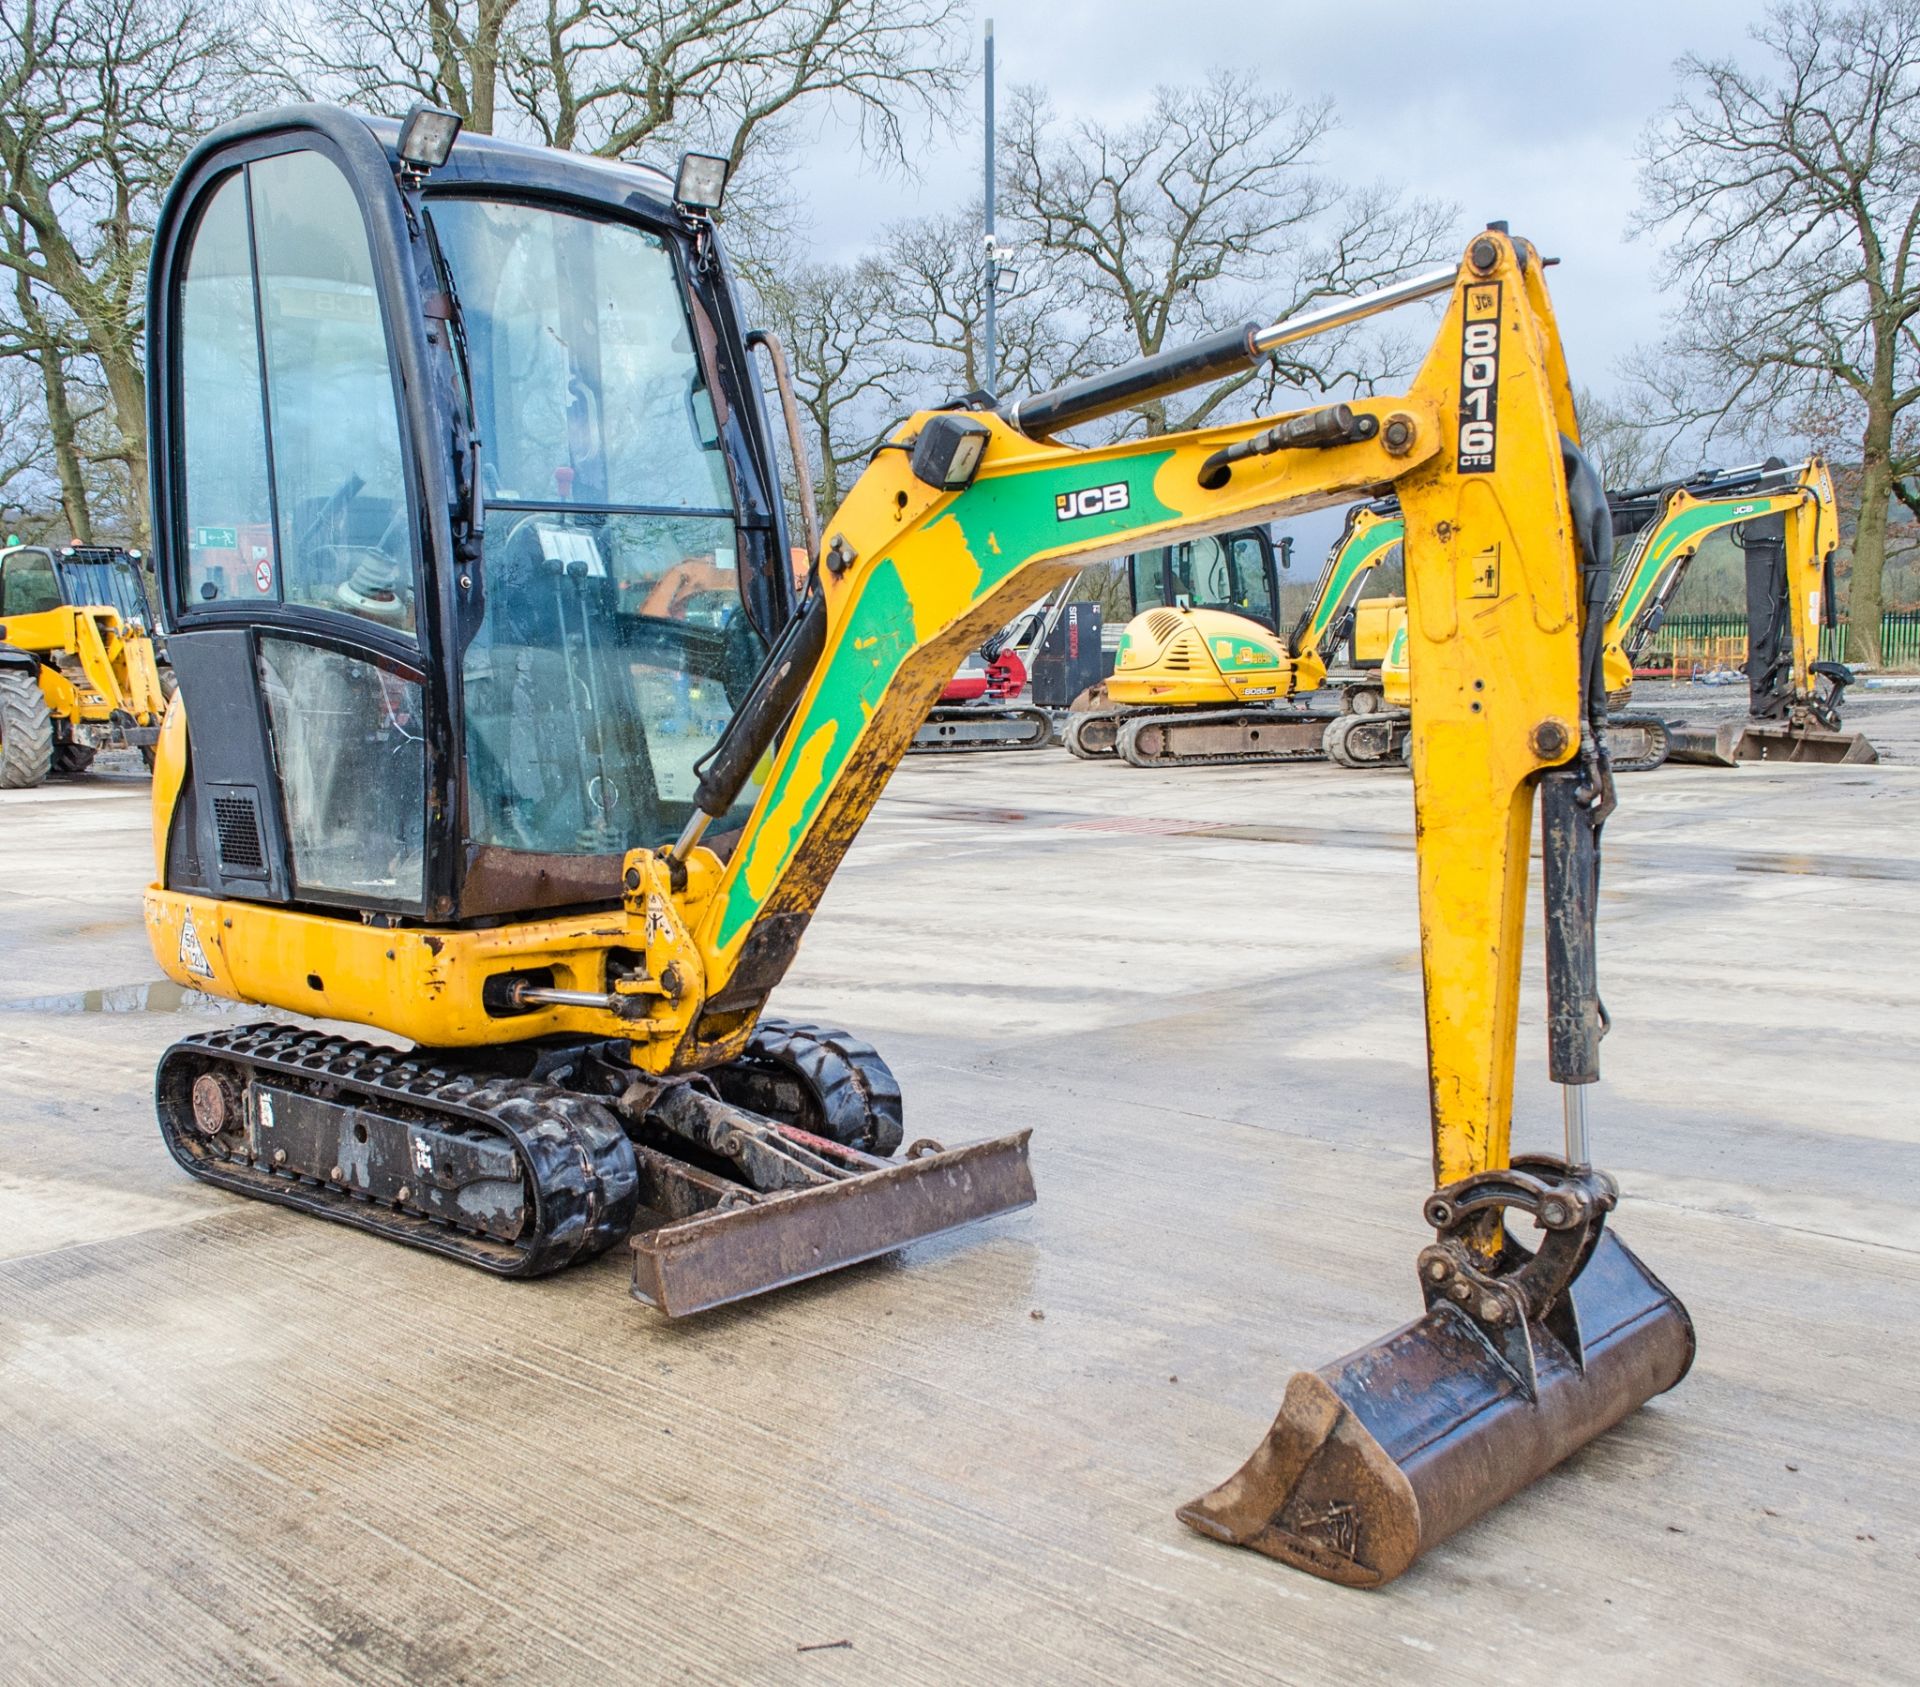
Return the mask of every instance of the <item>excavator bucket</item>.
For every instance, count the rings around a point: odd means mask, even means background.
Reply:
[[[1508,1237],[1500,1274],[1488,1276],[1445,1239],[1420,1257],[1428,1311],[1414,1322],[1318,1371],[1295,1374],[1267,1437],[1233,1477],[1177,1513],[1203,1535],[1255,1550],[1339,1584],[1367,1589],[1391,1581],[1431,1547],[1505,1500],[1686,1374],[1694,1351],[1693,1327],[1683,1306],[1620,1240],[1597,1227],[1610,1198],[1597,1189],[1591,1232],[1570,1245],[1585,1256],[1543,1313],[1534,1311],[1540,1285],[1523,1281],[1569,1232],[1555,1229],[1538,1255],[1527,1255]],[[1548,1174],[1543,1207],[1563,1193],[1543,1161],[1533,1165]]]
[[[1874,746],[1860,733],[1791,724],[1787,722],[1746,719],[1709,726],[1693,726],[1669,723],[1670,745],[1668,759],[1680,763],[1731,767],[1745,761],[1806,762],[1828,764],[1868,764],[1879,760]]]

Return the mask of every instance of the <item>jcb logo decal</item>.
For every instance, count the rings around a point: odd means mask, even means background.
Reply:
[[[1495,469],[1497,437],[1497,391],[1500,349],[1500,282],[1469,286],[1463,319],[1461,386],[1456,466],[1461,473],[1490,473]]]
[[[1127,482],[1119,482],[1056,495],[1056,519],[1065,521],[1128,509],[1130,501],[1130,490]]]

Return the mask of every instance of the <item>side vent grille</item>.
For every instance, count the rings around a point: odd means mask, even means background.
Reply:
[[[1188,632],[1178,639],[1167,652],[1164,661],[1165,667],[1171,671],[1185,673],[1205,669],[1207,665],[1204,647],[1192,633]]]
[[[1147,618],[1147,632],[1154,641],[1163,643],[1179,632],[1184,623],[1182,618],[1176,611],[1157,609],[1150,612]]]
[[[266,878],[266,863],[261,833],[257,794],[250,790],[229,789],[212,795],[212,809],[216,836],[219,868],[224,875]]]

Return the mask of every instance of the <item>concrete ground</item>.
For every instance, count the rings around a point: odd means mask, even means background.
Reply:
[[[1916,1013],[1920,1013],[1920,698],[1866,696],[1853,717],[1901,759],[1866,768],[1671,769],[1625,780],[1605,877],[1603,979],[1615,1026],[1593,1115],[1598,1154],[1628,1191],[1618,1228],[1692,1308],[1701,1348],[1689,1379],[1377,1594],[1350,1593],[1188,1533],[1172,1508],[1231,1472],[1260,1437],[1294,1368],[1320,1364],[1412,1317],[1428,1168],[1408,781],[1317,766],[1150,775],[1044,753],[907,765],[851,854],[776,1005],[856,1026],[884,1046],[907,1088],[910,1131],[953,1139],[1032,1125],[1040,1204],[1023,1215],[678,1327],[627,1298],[623,1257],[521,1286],[192,1184],[166,1158],[150,1117],[149,1072],[170,1039],[233,1014],[157,989],[138,908],[150,862],[145,783],[128,773],[0,797],[0,1119],[0,1680],[470,1681],[1911,1681],[1920,1557]],[[1516,1117],[1520,1146],[1553,1147],[1559,1111],[1544,1072],[1537,934],[1531,934]]]

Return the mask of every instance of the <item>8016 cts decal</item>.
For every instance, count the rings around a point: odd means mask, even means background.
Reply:
[[[1492,473],[1496,464],[1501,283],[1493,282],[1469,286],[1463,318],[1461,384],[1456,468],[1462,473]]]

